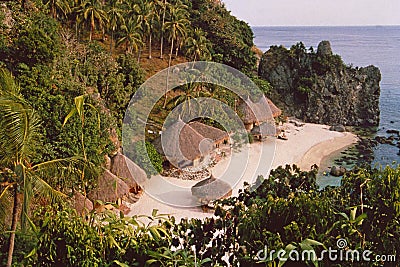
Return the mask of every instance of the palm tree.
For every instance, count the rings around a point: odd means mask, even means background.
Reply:
[[[98,25],[101,30],[103,30],[106,23],[108,21],[107,14],[103,8],[102,2],[99,0],[84,0],[81,4],[79,8],[78,13],[82,13],[83,15],[83,20],[90,25],[90,32],[89,39],[91,42],[93,33],[96,29],[96,25]]]
[[[70,4],[68,0],[44,0],[43,2],[45,6],[46,7],[50,9],[50,13],[54,19],[57,19],[57,17],[62,16],[66,17],[71,11]]]
[[[48,198],[53,201],[63,198],[64,194],[52,188],[47,181],[55,177],[58,177],[79,174],[79,169],[75,167],[82,162],[77,158],[57,159],[46,162],[33,164],[31,160],[34,155],[36,150],[40,143],[40,133],[41,122],[38,115],[25,101],[19,93],[19,89],[15,84],[11,75],[8,71],[2,69],[0,72],[0,137],[0,169],[7,170],[8,175],[4,175],[0,176],[1,180],[0,189],[0,202],[5,202],[10,195],[13,200],[13,205],[7,264],[6,267],[11,266],[19,208],[21,205],[21,213],[20,217],[22,230],[25,230],[27,225],[31,198],[38,194]],[[0,206],[3,210],[6,206]],[[22,204],[19,203],[22,197]]]
[[[117,28],[120,27],[125,24],[124,13],[121,7],[122,1],[120,0],[110,0],[109,4],[109,8],[107,12],[108,18],[108,27],[111,32],[110,49],[110,53],[112,53],[112,46],[114,39],[114,34]]]
[[[193,33],[186,41],[186,52],[187,56],[192,57],[193,62],[194,61],[199,60],[208,60],[212,57],[211,56],[210,50],[211,44],[207,38],[206,38],[205,34],[201,29],[197,28],[196,28]]]
[[[166,91],[167,91],[170,69],[172,60],[172,56],[174,47],[174,42],[177,38],[186,36],[186,27],[189,23],[188,17],[187,6],[182,4],[178,4],[180,5],[170,6],[169,12],[170,16],[169,21],[165,22],[165,28],[169,31],[171,42],[168,67],[166,82]],[[165,94],[164,109],[167,102],[167,93]]]
[[[130,20],[127,24],[121,27],[122,31],[121,36],[117,42],[117,46],[124,44],[126,45],[126,49],[127,53],[138,52],[139,50],[143,45],[141,32],[139,31],[139,27],[134,20]]]
[[[137,22],[143,33],[145,34],[148,39],[149,45],[149,57],[151,60],[152,54],[151,56],[152,38],[152,31],[154,19],[156,14],[154,6],[154,3],[151,1],[143,0],[139,0],[139,2],[135,5],[135,9]]]
[[[160,27],[161,25],[161,30],[160,47],[160,58],[163,59],[163,48],[164,38],[165,24],[165,20],[167,8],[168,2],[167,4],[167,0],[159,0],[156,2],[162,11],[160,15],[161,18],[162,16]]]
[[[197,114],[200,114],[199,106],[197,101],[196,98],[200,96],[200,83],[189,81],[189,82],[177,88],[176,91],[180,91],[180,94],[170,100],[169,103],[172,103],[175,107],[181,104],[179,111],[180,116],[185,120],[186,116],[190,117],[194,107],[193,108],[192,104],[196,104],[197,108]]]

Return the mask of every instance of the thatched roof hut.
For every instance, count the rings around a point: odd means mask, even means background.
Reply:
[[[282,114],[282,110],[277,107],[270,99],[266,98],[273,117],[275,118],[281,115]]]
[[[274,105],[272,101],[263,96],[262,95],[257,102],[253,102],[249,97],[239,105],[239,109],[243,115],[242,118],[244,124],[260,124],[263,122],[269,121],[278,116],[282,113],[280,109]]]
[[[76,191],[71,199],[72,208],[73,207],[78,213],[79,214],[85,214],[90,211],[93,210],[93,203],[89,199],[84,197],[81,193],[77,192]]]
[[[231,186],[227,183],[223,181],[212,176],[199,182],[194,185],[191,189],[192,195],[198,198],[201,204],[207,204],[211,201],[228,197],[232,194],[232,190]]]
[[[265,122],[261,124],[256,126],[251,130],[251,134],[261,139],[262,138],[269,136],[276,136],[278,133],[277,129],[275,126],[274,122]]]
[[[204,137],[210,139],[216,143],[218,143],[229,139],[229,137],[228,133],[224,131],[214,127],[210,126],[207,125],[197,121],[194,121],[189,123],[190,128],[191,127],[200,134]]]
[[[111,172],[119,178],[123,180],[130,188],[136,188],[140,184],[146,181],[147,177],[146,173],[136,164],[122,153],[118,152],[112,159]]]
[[[210,152],[213,148],[213,142],[209,139],[204,137],[188,124],[179,119],[175,122],[164,131],[162,133],[161,137],[156,140],[154,144],[159,153],[163,154],[168,157],[171,163],[181,165],[192,165],[188,163],[199,159],[203,156]]]
[[[129,186],[123,181],[106,169],[105,172],[99,177],[98,182],[97,188],[96,188],[89,193],[88,196],[92,201],[101,200],[101,201],[114,202],[121,198],[125,195],[129,193]]]

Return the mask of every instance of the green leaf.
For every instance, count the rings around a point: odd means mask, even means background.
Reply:
[[[74,101],[75,103],[76,110],[81,118],[82,118],[84,110],[83,105],[84,107],[84,95],[80,95],[80,96],[75,97]]]
[[[75,114],[76,110],[76,108],[73,108],[65,118],[62,126],[64,127],[67,121]]]
[[[159,261],[155,259],[151,259],[146,261],[146,265],[150,265]]]
[[[121,262],[117,260],[114,260],[113,263],[114,263],[121,267],[129,267],[129,265]]]
[[[153,209],[152,213],[152,217],[156,217],[157,215],[158,209]]]
[[[311,246],[320,246],[325,247],[324,244],[318,241],[310,239],[306,238],[308,239],[303,240],[301,243],[301,244]]]

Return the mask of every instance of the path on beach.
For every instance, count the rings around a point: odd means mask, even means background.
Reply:
[[[320,165],[323,158],[334,152],[349,146],[357,141],[355,134],[329,131],[329,126],[316,124],[307,123],[300,127],[297,127],[289,123],[282,125],[289,140],[283,140],[272,138],[263,142],[256,142],[236,153],[223,159],[210,169],[214,176],[227,182],[233,187],[232,195],[237,195],[239,189],[243,187],[243,182],[253,183],[258,175],[268,175],[271,168],[275,168],[281,165],[292,164],[297,164],[303,169],[307,170],[314,164]],[[203,212],[200,207],[191,207],[196,200],[191,196],[190,189],[197,181],[180,180],[175,178],[164,177],[157,179],[150,179],[144,187],[145,191],[142,197],[135,204],[129,205],[131,210],[129,215],[151,215],[153,209],[158,209],[160,213],[173,215],[179,220],[182,218],[203,218],[212,216],[212,213]],[[169,199],[174,199],[175,206],[165,204]],[[147,188],[151,188],[151,194],[146,193]]]

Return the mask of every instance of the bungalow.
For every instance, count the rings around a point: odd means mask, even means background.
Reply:
[[[196,167],[217,148],[222,144],[227,144],[229,140],[229,136],[226,132],[199,122],[184,123],[180,118],[167,128],[154,142],[155,147],[160,154],[165,155],[170,163],[177,167],[183,168],[184,167]]]
[[[253,102],[249,97],[239,105],[239,110],[242,116],[242,120],[245,126],[246,130],[250,132],[255,126],[260,126],[264,122],[273,122],[275,118],[281,115],[282,111],[277,107],[275,105],[272,101],[263,96],[262,95],[257,102]]]

